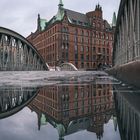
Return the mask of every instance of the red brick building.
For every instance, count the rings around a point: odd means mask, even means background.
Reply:
[[[84,14],[67,9],[65,9],[63,5],[62,0],[60,0],[60,2],[58,6],[58,11],[56,15],[52,17],[49,21],[40,18],[40,15],[38,15],[38,24],[37,29],[35,33],[31,33],[27,38],[37,49],[43,57],[48,65],[53,66],[58,65],[61,63],[65,62],[69,62],[73,64],[78,68],[81,69],[92,69],[97,68],[103,65],[112,65],[112,49],[114,29],[107,21],[103,19],[103,14],[102,7],[98,4],[96,7],[94,11],[91,11],[85,14]]]

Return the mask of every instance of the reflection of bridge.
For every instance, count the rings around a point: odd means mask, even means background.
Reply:
[[[38,89],[39,88],[19,87],[0,87],[0,119],[3,118],[7,117],[19,111],[20,110],[26,105],[37,95]]]
[[[140,99],[139,91],[130,92],[126,91],[126,89],[121,89],[121,91],[117,91],[115,94],[115,99],[117,115],[118,122],[121,136],[122,140],[140,140],[140,107],[139,103]],[[128,90],[130,91],[130,89]],[[133,88],[132,90],[134,90]]]
[[[0,70],[46,70],[48,69],[44,61],[41,56],[33,46],[23,37],[17,33],[8,29],[1,27],[0,28]]]

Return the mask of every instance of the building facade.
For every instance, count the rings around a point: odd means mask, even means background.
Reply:
[[[49,21],[40,18],[40,15],[38,15],[38,22],[37,29],[35,33],[31,33],[27,38],[37,49],[41,55],[42,55],[46,62],[49,66],[55,66],[60,64],[64,62],[69,62],[75,65],[77,68],[82,69],[95,69],[100,67],[104,65],[112,65],[112,48],[114,32],[114,26],[111,26],[107,21],[103,19],[103,14],[102,7],[98,4],[95,9],[94,11],[91,11],[85,14],[80,13],[67,9],[65,9],[62,0],[60,0],[58,7],[58,11],[56,15],[52,17]]]

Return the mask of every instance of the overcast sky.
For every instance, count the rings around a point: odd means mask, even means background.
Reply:
[[[17,32],[26,37],[27,36],[32,32],[33,32],[36,30],[37,22],[37,16],[39,12],[41,16],[41,18],[45,18],[48,20],[56,14],[57,12],[59,0],[0,0],[0,26],[8,28],[13,30]],[[79,12],[85,13],[89,11],[91,11],[95,9],[95,5],[99,3],[102,6],[103,10],[103,17],[110,23],[112,22],[112,18],[114,10],[117,13],[119,6],[120,0],[63,0],[64,6],[65,8],[73,10]]]

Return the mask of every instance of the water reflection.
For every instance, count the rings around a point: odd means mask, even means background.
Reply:
[[[111,116],[114,120],[115,127],[116,129],[116,120],[114,106],[112,90],[112,85],[110,84],[100,84],[96,85],[92,83],[88,84],[78,85],[61,85],[47,86],[41,89],[35,99],[28,106],[32,111],[36,112],[36,113],[38,117],[38,129],[40,130],[42,125],[47,125],[48,122],[55,128],[57,129],[59,135],[59,139],[64,139],[64,136],[74,133],[80,130],[86,130],[90,132],[96,133],[97,137],[99,140],[102,136],[103,138],[104,128],[104,124],[108,122],[111,118]]]
[[[120,90],[120,88],[115,91],[114,93],[115,97],[115,101],[117,114],[118,121],[120,133],[121,135],[121,139],[124,140],[140,140],[140,93],[139,95],[140,91],[139,90],[133,89],[126,90],[126,87],[124,87],[122,88]]]
[[[123,84],[122,86],[118,85],[104,84],[87,83],[89,84],[65,85],[55,85],[47,86],[42,88],[36,87],[16,87],[10,86],[6,87],[0,87],[0,119],[2,119],[0,122],[0,139],[4,139],[8,140],[7,137],[10,139],[20,140],[36,140],[40,138],[42,140],[46,139],[46,131],[52,135],[47,138],[51,140],[61,139],[59,140],[67,139],[71,139],[70,134],[74,134],[77,139],[82,139],[82,135],[76,137],[77,132],[79,131],[87,135],[88,139],[92,139],[95,135],[89,135],[88,131],[89,132],[96,135],[97,139],[102,139],[106,140],[111,139],[115,140],[119,140],[120,138],[119,134],[112,134],[117,129],[117,121],[118,123],[119,129],[122,140],[140,140],[140,109],[139,102],[140,96],[139,94],[140,90],[134,89],[129,87]],[[109,120],[113,120],[114,124],[114,130],[112,127],[106,134],[106,130],[110,125]],[[53,128],[49,125],[53,126],[59,136],[59,137],[55,134]],[[24,109],[20,111],[23,107],[28,105],[28,108]],[[37,124],[40,131],[36,130]],[[19,115],[10,115],[17,113]],[[30,110],[34,112],[35,113],[31,113]],[[33,134],[30,136],[26,134]],[[111,134],[113,138],[109,137]],[[18,120],[20,120],[20,125],[19,124]],[[36,120],[36,119],[38,120],[38,125]],[[24,125],[21,125],[22,121]],[[23,129],[25,131],[23,134]],[[14,126],[16,126],[17,130]],[[80,130],[87,130],[83,131]]]
[[[36,88],[32,87],[21,87],[23,86],[19,87],[9,86],[3,86],[5,87],[0,87],[0,119],[10,116],[14,114],[20,110],[28,104],[30,103],[33,98],[37,95],[38,90],[37,86]]]

